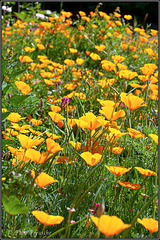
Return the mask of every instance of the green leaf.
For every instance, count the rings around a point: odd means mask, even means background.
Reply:
[[[4,58],[3,57],[2,55],[2,76],[4,76],[6,68],[6,62]]]
[[[28,210],[24,203],[21,203],[19,199],[18,199],[14,196],[10,196],[9,198],[4,194],[2,194],[2,202],[5,209],[10,215],[25,214],[29,213],[28,212]]]
[[[19,13],[14,12],[14,13],[20,20],[24,21],[27,16],[27,13],[24,11],[22,11]]]
[[[13,95],[10,99],[9,101],[14,105],[21,104],[22,102],[23,101],[30,96],[26,95],[22,96],[24,95]]]
[[[22,70],[15,72],[17,73],[12,74],[11,78],[12,76],[12,79],[18,76],[24,72],[26,71],[26,69],[22,69]]]
[[[6,119],[10,113],[11,112],[3,112],[2,115],[2,121]]]
[[[5,146],[10,144],[13,145],[13,141],[9,140],[2,139],[2,148],[6,147]]]

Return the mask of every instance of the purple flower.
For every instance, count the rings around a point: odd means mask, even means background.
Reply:
[[[56,87],[57,87],[63,82],[61,81],[56,81],[54,82]]]
[[[64,107],[67,103],[68,101],[69,103],[69,98],[63,97],[61,100],[61,107]]]

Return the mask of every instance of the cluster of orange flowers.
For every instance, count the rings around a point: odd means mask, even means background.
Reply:
[[[36,94],[36,87],[40,86],[47,94],[46,101],[51,110],[47,112],[47,118],[50,120],[46,123],[43,118],[39,119],[31,117],[23,117],[19,114],[11,111],[7,118],[7,124],[9,127],[2,131],[4,139],[12,141],[16,139],[18,147],[6,146],[12,155],[11,161],[13,166],[19,169],[23,168],[30,163],[39,164],[48,164],[68,163],[72,164],[76,160],[76,164],[81,161],[92,167],[103,162],[106,152],[117,155],[122,153],[124,149],[123,144],[123,138],[129,136],[132,140],[139,139],[146,139],[147,136],[130,125],[123,130],[122,126],[128,117],[128,114],[135,114],[151,105],[157,104],[158,96],[158,74],[156,62],[158,56],[155,50],[158,44],[157,40],[148,41],[151,36],[155,36],[158,32],[151,28],[149,36],[144,29],[138,28],[131,28],[128,24],[122,32],[123,23],[120,13],[115,11],[112,17],[101,11],[97,12],[91,12],[88,17],[84,11],[79,11],[80,23],[77,28],[77,34],[74,36],[70,27],[72,23],[71,17],[73,13],[62,11],[60,17],[49,17],[47,21],[40,22],[38,27],[31,31],[28,27],[28,23],[18,20],[13,25],[13,27],[6,27],[2,32],[3,44],[8,43],[10,36],[14,40],[17,35],[28,38],[33,37],[33,43],[28,42],[18,57],[21,66],[26,64],[28,72],[14,79],[9,79],[5,76],[7,82],[11,81],[17,88],[18,93],[24,95],[29,95]],[[122,220],[116,216],[109,216],[104,214],[99,217],[89,216],[98,229],[106,237],[110,237],[132,226],[131,224],[124,224]],[[42,211],[35,210],[31,212],[42,224],[47,225],[61,224],[65,217],[49,215]],[[31,172],[34,183],[41,188],[59,181],[44,172],[35,172],[32,167]],[[67,41],[67,45],[62,54],[62,60],[56,61],[48,53],[55,49],[54,40],[59,33]],[[154,218],[142,219],[136,220],[152,233],[158,231],[158,222]],[[127,168],[120,166],[108,166],[104,165],[113,175],[120,176],[128,172],[133,167]],[[41,131],[41,126],[49,122],[63,134],[57,136],[57,132]],[[68,137],[66,145],[78,156],[80,160],[72,156],[65,156],[65,146],[61,145],[61,140]],[[140,189],[141,185],[137,183],[126,182],[118,180],[118,182],[122,187],[132,189]],[[140,67],[129,67],[140,58],[141,53],[148,57],[148,62]],[[144,177],[153,176],[157,176],[157,173],[151,170],[140,167],[135,167]],[[94,102],[99,108],[98,116],[94,113],[94,109],[86,112],[88,101]],[[109,48],[109,42],[116,42],[116,48],[122,49],[119,56],[118,51],[113,55]],[[158,145],[158,135],[151,133],[147,135]],[[85,49],[83,53],[77,42],[86,43]],[[94,31],[98,40],[96,45],[90,33]],[[78,133],[84,133],[85,139],[78,140]],[[125,22],[132,19],[132,15],[124,15]],[[133,30],[137,37],[138,41],[132,41],[132,36]],[[45,151],[41,152],[36,148],[42,144]],[[80,116],[77,108],[82,108],[84,114]],[[131,54],[131,64],[127,58],[129,51]],[[47,37],[48,35],[53,37],[48,44]],[[7,108],[3,108],[1,112],[7,112]],[[34,26],[35,22],[31,20],[30,25]],[[102,21],[94,21],[95,17]],[[111,93],[112,88],[117,93]],[[13,43],[14,48],[16,44],[16,39]],[[128,93],[127,87],[132,88]],[[84,106],[78,106],[77,102]],[[43,106],[41,106],[43,115]],[[37,53],[36,58],[33,56]],[[106,53],[108,48],[108,56]],[[94,69],[98,69],[95,73]],[[158,112],[158,108],[154,111]],[[78,119],[76,116],[78,111]]]

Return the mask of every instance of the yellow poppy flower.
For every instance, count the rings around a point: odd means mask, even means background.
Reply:
[[[124,230],[125,229],[131,227],[131,224],[124,224],[124,223],[121,219],[116,216],[103,215],[99,218],[92,215],[91,214],[91,219],[98,228],[98,230],[104,234],[106,238],[117,234]]]
[[[35,211],[30,212],[36,217],[38,221],[45,225],[51,225],[60,224],[64,219],[65,218],[61,216],[57,216],[49,215],[46,213],[42,211],[35,210]]]
[[[144,176],[153,176],[151,175],[158,176],[156,175],[158,174],[153,171],[146,169],[144,169],[140,167],[134,167]]]
[[[32,174],[33,180],[34,178],[35,180],[35,183],[40,187],[44,187],[52,183],[57,182],[58,182],[58,181],[54,179],[54,178],[43,172],[41,172],[38,176],[37,178],[36,176],[36,180],[35,177],[35,171],[32,170],[31,172]]]
[[[97,164],[99,162],[100,162],[102,155],[98,153],[93,154],[87,151],[88,152],[83,152],[80,156],[85,160],[88,165],[93,166]]]
[[[145,227],[148,231],[152,233],[157,232],[158,232],[158,221],[152,218],[143,218],[142,220],[139,218],[137,218],[137,221]]]
[[[118,176],[122,175],[129,171],[132,167],[127,169],[127,168],[120,166],[112,166],[108,167],[107,165],[104,166],[112,173]]]

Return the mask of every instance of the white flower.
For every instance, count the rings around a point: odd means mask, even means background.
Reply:
[[[45,17],[45,15],[43,14],[37,13],[36,15],[37,19],[44,19]]]
[[[52,13],[50,10],[46,10],[46,14],[48,15]]]
[[[2,10],[9,12],[12,12],[12,8],[7,6],[2,6]]]

